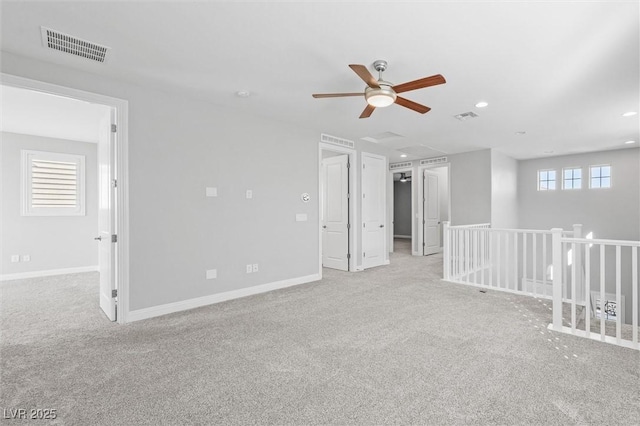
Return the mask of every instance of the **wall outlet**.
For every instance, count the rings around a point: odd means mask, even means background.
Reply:
[[[207,270],[206,273],[206,279],[213,279],[217,278],[217,270],[215,269],[211,269],[213,270]]]
[[[31,258],[30,259],[30,255],[23,255],[22,257],[22,261],[25,262],[30,262]]]
[[[217,197],[218,193],[217,192],[217,188],[215,187],[206,187],[206,197]]]
[[[15,263],[20,262],[20,256],[18,255],[12,255],[11,258],[11,263]]]
[[[253,268],[251,264],[247,264],[246,267],[246,273],[248,273],[248,274],[253,272]]]
[[[246,198],[248,199],[252,199],[253,195],[253,194],[252,190],[246,190]]]
[[[258,264],[253,264],[252,267],[252,272],[254,272],[254,273],[259,271]]]

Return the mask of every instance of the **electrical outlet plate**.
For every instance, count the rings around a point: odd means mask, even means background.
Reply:
[[[217,278],[217,270],[215,269],[211,269],[213,270],[207,270],[206,273],[206,279],[213,279]]]
[[[248,199],[252,199],[253,195],[253,194],[252,190],[248,189],[250,190],[246,190],[246,198]]]
[[[258,270],[258,264],[253,264],[252,267],[252,272],[258,272],[259,268]]]
[[[206,196],[209,197],[217,197],[217,188],[215,187],[206,187]]]
[[[12,255],[11,258],[11,263],[15,263],[20,262],[20,256],[18,255]]]
[[[22,261],[25,262],[30,262],[31,258],[30,260],[30,255],[23,255],[22,257]]]
[[[253,268],[251,264],[247,264],[246,267],[246,273],[248,273],[248,274],[253,272]]]

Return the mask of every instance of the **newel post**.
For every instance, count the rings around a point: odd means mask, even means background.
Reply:
[[[449,229],[450,223],[449,221],[444,221],[443,224],[443,280],[450,280],[450,268],[451,264],[450,249],[450,233]]]
[[[563,230],[560,228],[551,228],[552,236],[552,251],[553,273],[553,278],[552,283],[553,287],[552,296],[552,307],[553,329],[557,331],[562,331],[562,319],[562,248],[561,240]]]
[[[575,269],[576,295],[572,294],[572,298],[579,304],[586,303],[586,299],[584,293],[584,282],[583,253],[583,249],[588,249],[588,246],[583,244],[576,244],[576,253],[574,253]],[[583,238],[583,224],[573,224],[573,238]]]

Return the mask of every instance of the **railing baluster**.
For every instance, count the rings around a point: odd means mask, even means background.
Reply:
[[[543,241],[543,249],[542,247],[543,252],[542,256],[543,260],[543,269],[542,273],[543,279],[542,278],[543,285],[542,289],[543,293],[543,296],[552,296],[548,294],[547,293],[547,261],[548,263],[547,256],[547,238],[546,234],[543,234],[542,243]]]
[[[600,312],[600,327],[601,341],[605,341],[605,290],[605,245],[600,243],[600,306],[599,304]]]
[[[622,312],[621,305],[621,246],[616,244],[615,256],[616,254],[616,339],[618,344],[620,344],[621,338],[621,323],[622,319],[620,313]]]
[[[509,273],[510,261],[513,256],[510,255],[510,246],[509,233],[508,231],[504,233],[505,241],[505,268],[504,272],[505,280],[505,286],[506,290],[511,288],[509,281]]]
[[[523,249],[522,254],[523,274],[523,281],[528,282],[527,275],[527,258],[526,260],[527,252],[527,233],[523,231]]]
[[[488,279],[489,283],[489,287],[493,287],[493,282],[494,260],[495,258],[494,254],[493,241],[494,237],[494,232],[489,232],[488,235],[489,239],[489,243],[488,247],[489,251],[489,274]]]
[[[520,284],[518,278],[518,258],[517,254],[518,246],[518,233],[517,231],[513,233],[514,239],[514,266],[513,264],[514,270],[514,278],[515,288],[517,291],[520,287]],[[522,291],[526,290],[523,287]]]
[[[482,286],[484,286],[485,280],[485,267],[486,265],[485,250],[486,232],[483,228],[480,232],[480,249],[481,269],[480,282]]]
[[[464,242],[465,252],[464,257],[465,279],[466,283],[469,283],[470,268],[469,257],[470,256],[469,249],[469,229],[465,229],[464,236]]]
[[[497,231],[496,235],[497,239],[497,259],[498,263],[497,268],[497,280],[496,287],[501,288],[501,269],[502,265],[501,246],[501,233]]]
[[[590,269],[590,251],[587,243],[585,246],[585,272],[586,270],[585,279],[585,293],[586,297],[585,310],[585,335],[588,339],[590,336],[590,325],[591,307],[589,302],[590,300],[590,276],[591,278]]]
[[[532,234],[533,241],[532,250],[532,259],[533,281],[533,286],[534,290],[537,283],[537,272],[536,274],[537,268],[537,243],[536,245],[537,239],[537,234]]]
[[[572,253],[571,274],[571,325],[572,333],[575,334],[576,328],[576,256],[577,248],[575,243],[572,243],[571,246]]]
[[[638,343],[638,275],[638,248],[634,246],[632,249],[632,334],[633,332],[632,340],[635,348],[639,348]]]

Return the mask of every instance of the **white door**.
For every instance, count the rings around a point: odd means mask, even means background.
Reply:
[[[111,123],[115,123],[115,109],[111,109],[111,116],[105,118],[101,126],[101,136],[98,145],[99,202],[98,209],[98,228],[99,234],[97,238],[99,247],[100,302],[100,307],[111,321],[116,321],[116,299],[113,293],[116,289],[115,272],[115,245],[112,241],[112,235],[116,234],[114,215],[115,186],[113,182],[114,174],[115,141],[116,133],[111,131]]]
[[[362,175],[362,209],[363,233],[362,240],[363,262],[363,268],[368,268],[378,266],[385,263],[385,239],[386,233],[384,228],[385,224],[386,196],[386,162],[384,157],[376,156],[371,154],[363,153],[362,160],[363,164]]]
[[[322,265],[326,267],[345,271],[349,271],[349,209],[348,198],[349,194],[348,163],[348,155],[341,155],[322,160],[322,251]]]
[[[423,208],[424,222],[423,220],[424,234],[424,255],[428,255],[436,253],[440,251],[441,244],[440,237],[440,216],[439,189],[438,174],[432,171],[424,170],[423,191],[423,199],[424,203]]]

